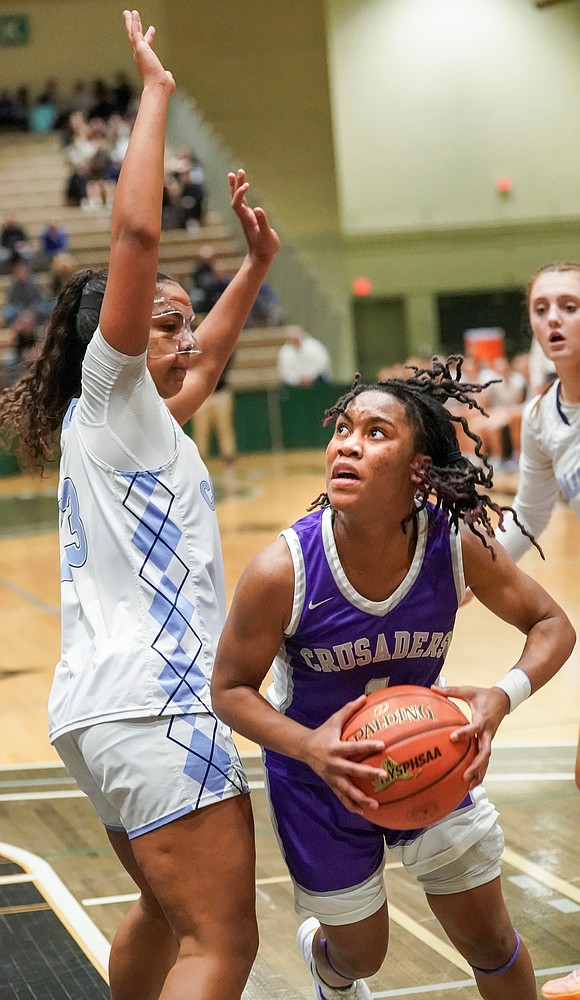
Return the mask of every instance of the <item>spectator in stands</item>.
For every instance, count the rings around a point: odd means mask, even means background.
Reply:
[[[246,322],[246,327],[256,327],[279,326],[283,321],[283,310],[278,295],[268,283],[264,282],[261,287],[248,318]]]
[[[65,203],[70,206],[78,207],[87,202],[87,185],[89,170],[88,162],[82,162],[75,166],[67,180],[65,191]]]
[[[166,185],[171,197],[175,222],[174,228],[186,228],[191,231],[199,228],[203,221],[206,201],[205,173],[202,164],[190,148],[184,146],[173,156],[168,158],[166,164],[167,175]]]
[[[4,273],[9,273],[16,262],[22,260],[32,261],[35,252],[28,233],[20,223],[15,215],[9,215],[4,222],[0,235],[0,270]]]
[[[85,119],[92,103],[92,95],[86,80],[79,79],[75,81],[68,103],[69,115],[79,111]]]
[[[191,291],[190,296],[194,310],[198,313],[206,314],[214,306],[232,278],[217,264],[214,246],[205,243],[199,248],[197,262],[191,274]]]
[[[51,97],[49,92],[45,92],[34,99],[30,109],[28,123],[29,131],[37,133],[43,133],[51,131],[55,128],[58,117],[58,110]]]
[[[309,386],[318,381],[327,382],[331,380],[331,372],[330,359],[327,349],[320,341],[308,334],[300,326],[292,325],[288,329],[285,343],[280,347],[277,358],[277,368],[281,381],[288,386]]]
[[[24,310],[17,317],[11,325],[10,330],[11,337],[9,354],[2,362],[2,383],[4,388],[13,385],[25,372],[35,358],[42,339],[43,332],[35,314],[32,310]]]
[[[55,255],[51,262],[49,283],[50,295],[53,302],[57,299],[67,282],[77,269],[75,261],[71,254],[67,252],[62,252]]]
[[[128,147],[131,130],[131,125],[118,114],[113,114],[109,120],[107,133],[108,135],[109,155],[111,162],[115,167],[118,175]]]
[[[16,90],[14,102],[15,127],[21,131],[28,131],[28,126],[31,103],[30,93],[27,86],[21,86]]]
[[[118,71],[115,76],[115,81],[112,90],[112,95],[115,109],[114,113],[122,117],[126,116],[130,113],[132,103],[135,97],[135,92],[127,74],[123,71]]]
[[[194,438],[202,458],[206,460],[209,454],[210,438],[213,430],[216,437],[220,456],[227,470],[233,467],[236,455],[236,444],[233,420],[233,394],[230,387],[228,371],[231,366],[233,360],[232,356],[222,373],[214,391],[202,404],[196,412],[194,418],[195,433]]]
[[[65,226],[55,221],[51,221],[41,228],[39,236],[40,264],[46,267],[50,267],[52,260],[56,255],[67,251],[69,244],[69,236],[68,231]]]
[[[14,264],[12,278],[6,290],[5,303],[3,309],[3,317],[5,325],[11,326],[20,313],[27,310],[31,310],[39,321],[45,320],[51,312],[51,305],[47,300],[40,286],[32,276],[30,266],[28,262],[20,260]]]
[[[117,109],[114,96],[111,89],[104,80],[100,79],[94,80],[92,102],[87,115],[89,122],[93,119],[99,119],[106,122]]]
[[[73,111],[69,117],[65,139],[64,152],[65,158],[72,168],[78,167],[79,164],[89,162],[97,151],[98,145],[96,138],[89,134],[89,125],[82,111]]]
[[[178,176],[179,192],[178,201],[181,211],[181,226],[191,232],[199,228],[202,224],[205,205],[205,186],[191,180],[189,171],[185,171]]]
[[[5,129],[13,129],[15,124],[16,108],[15,101],[13,96],[9,89],[5,88],[0,91],[0,128]]]
[[[496,471],[509,472],[517,472],[520,444],[522,412],[527,388],[527,380],[519,371],[514,371],[509,360],[504,355],[479,365],[478,381],[489,384],[483,402],[488,415],[477,414],[473,421],[472,428],[483,440],[483,449],[491,458]]]

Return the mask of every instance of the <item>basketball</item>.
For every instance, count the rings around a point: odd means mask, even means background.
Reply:
[[[467,742],[451,742],[449,734],[470,721],[455,703],[428,688],[417,686],[404,685],[383,689],[369,694],[366,704],[347,720],[342,732],[342,740],[380,739],[384,744],[384,750],[364,758],[364,763],[383,768],[385,778],[355,780],[361,790],[379,802],[379,810],[366,810],[365,815],[372,823],[393,829],[414,829],[428,825],[443,818],[456,808],[467,794],[468,787],[462,776],[476,754],[476,741],[472,738]]]

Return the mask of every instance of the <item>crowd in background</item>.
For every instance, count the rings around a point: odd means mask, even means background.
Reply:
[[[555,377],[554,365],[548,362],[534,340],[528,352],[520,353],[509,359],[503,352],[494,357],[476,357],[466,351],[462,365],[462,380],[471,383],[490,383],[478,398],[486,414],[470,410],[452,401],[447,404],[454,414],[468,418],[470,429],[481,438],[483,451],[490,456],[496,472],[517,473],[519,459],[522,416],[525,402],[543,391]],[[413,374],[413,368],[427,368],[431,366],[431,358],[410,357],[406,361],[379,369],[376,379],[407,378]],[[455,423],[461,452],[474,460],[475,442],[464,433],[460,424]]]
[[[33,97],[26,86],[0,92],[0,129],[40,132],[53,131],[60,133],[63,155],[70,169],[62,202],[88,210],[110,207],[137,109],[137,96],[127,75],[119,71],[112,80],[77,81],[66,96],[55,79],[49,79],[41,92]],[[3,364],[2,383],[11,384],[34,355],[59,292],[77,266],[70,250],[68,229],[58,218],[49,221],[34,240],[14,213],[6,217],[0,230],[0,273],[10,274],[2,310],[3,325],[10,328],[12,349]],[[486,391],[484,403],[489,417],[470,416],[470,422],[499,470],[511,471],[517,468],[522,405],[526,398],[536,393],[549,375],[532,348],[532,355],[520,354],[510,361],[503,355],[485,362],[467,355],[463,368],[465,381],[494,381]],[[204,168],[192,149],[185,147],[167,153],[162,212],[163,229],[184,229],[192,233],[203,226],[208,208]],[[307,385],[332,379],[328,350],[307,332],[292,324],[278,353],[277,368],[281,385]],[[194,310],[201,317],[211,309],[232,279],[210,242],[199,246],[187,284]],[[264,282],[246,326],[276,327],[286,321],[282,306],[274,290]],[[380,370],[378,378],[409,375],[408,364],[427,365],[427,359],[412,359],[404,363]],[[40,285],[33,272],[49,271],[48,282]],[[461,445],[471,452],[474,443],[461,437]]]

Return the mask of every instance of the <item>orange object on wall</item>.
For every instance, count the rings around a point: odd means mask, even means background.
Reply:
[[[500,328],[479,328],[465,331],[464,336],[464,341],[466,352],[469,356],[479,361],[492,361],[505,355],[505,331]]]

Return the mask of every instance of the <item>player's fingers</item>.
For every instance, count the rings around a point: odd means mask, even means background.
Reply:
[[[343,757],[359,757],[363,758],[378,753],[382,753],[384,749],[384,743],[378,740],[365,739],[357,741],[351,740],[342,740],[336,749]]]
[[[453,742],[468,742],[470,738],[475,738],[477,735],[477,727],[471,723],[451,732],[450,739]]]
[[[368,797],[364,792],[355,785],[349,782],[347,785],[342,785],[335,787],[334,791],[349,810],[360,815],[364,815],[364,810],[375,810],[379,807],[376,800]]]
[[[347,703],[332,716],[333,719],[340,723],[344,723],[360,708],[366,703],[366,695],[362,695],[355,699]]]

